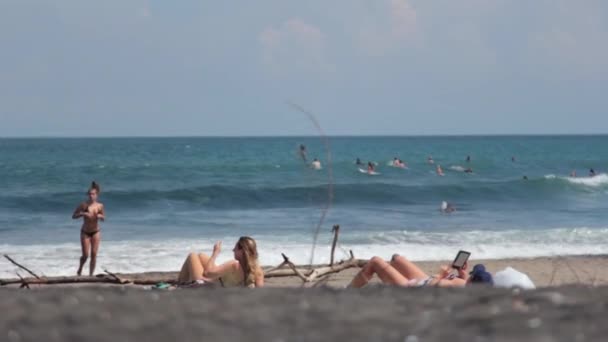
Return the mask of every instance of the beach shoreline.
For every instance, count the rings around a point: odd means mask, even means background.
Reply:
[[[601,286],[608,285],[608,255],[579,255],[575,256],[551,257],[495,259],[480,260],[471,259],[469,263],[471,267],[476,264],[483,263],[490,272],[494,273],[510,267],[527,274],[538,288],[562,286],[566,285]],[[317,282],[304,284],[305,287],[316,286],[324,286],[334,288],[345,288],[360,269],[359,267],[352,267],[330,275]],[[177,278],[178,272],[170,272],[116,273],[121,279],[138,280],[151,285],[157,282],[169,282]],[[303,283],[301,279],[295,276],[282,276],[278,277],[268,277],[265,282],[267,287],[278,288],[286,288],[301,287]],[[77,283],[75,284],[31,285],[32,288],[118,286],[135,286],[129,285],[92,283]],[[441,266],[452,262],[451,261],[426,261],[414,262],[429,275],[435,274]],[[2,285],[2,287],[17,287],[21,284]],[[378,278],[373,278],[371,284],[378,283]],[[308,266],[299,265],[298,268],[306,269]],[[263,267],[267,270],[277,265]],[[14,281],[17,279],[3,279]]]

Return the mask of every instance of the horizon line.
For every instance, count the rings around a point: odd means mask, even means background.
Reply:
[[[310,134],[312,135],[148,135],[119,135],[113,136],[109,135],[91,136],[80,136],[76,135],[72,136],[51,135],[27,136],[29,135],[19,136],[0,136],[0,139],[101,139],[133,139],[186,138],[312,138],[320,136],[318,135]],[[368,137],[372,138],[393,137],[411,138],[432,137],[494,137],[560,137],[569,136],[573,137],[580,136],[608,136],[608,133],[499,133],[497,134],[337,134],[333,135],[329,134],[325,136],[332,138],[347,138]]]

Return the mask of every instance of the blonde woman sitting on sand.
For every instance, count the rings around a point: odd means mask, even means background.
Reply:
[[[391,259],[390,263],[377,256],[370,259],[352,281],[348,287],[360,288],[366,285],[372,278],[374,274],[377,274],[383,284],[387,284],[405,287],[421,287],[426,286],[449,287],[464,287],[470,283],[493,284],[492,275],[485,271],[485,266],[480,264],[475,266],[473,270],[470,274],[466,274],[467,266],[466,262],[461,268],[457,269],[457,274],[451,274],[451,266],[443,266],[438,274],[433,276],[428,275],[413,263],[402,256],[395,254]]]
[[[217,242],[214,246],[213,253],[209,256],[203,253],[200,254],[192,253],[188,256],[183,265],[178,278],[179,284],[188,284],[201,281],[208,282],[220,282],[222,286],[229,287],[241,286],[258,288],[264,286],[264,274],[258,262],[258,254],[255,240],[249,237],[241,237],[236,244],[233,250],[234,254],[234,260],[229,261],[220,265],[216,265],[216,260],[221,251],[221,242]]]

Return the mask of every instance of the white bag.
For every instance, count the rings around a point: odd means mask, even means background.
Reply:
[[[525,274],[514,269],[510,267],[503,270],[496,273],[494,277],[494,287],[512,288],[516,287],[528,290],[536,288],[534,284],[529,277]]]

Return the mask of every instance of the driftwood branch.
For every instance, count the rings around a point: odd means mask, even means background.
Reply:
[[[20,268],[24,270],[33,276],[37,279],[41,279],[40,277],[30,270],[24,266],[18,263],[10,257],[8,255],[4,254],[4,257],[12,263]]]
[[[265,274],[278,273],[277,271],[282,270],[285,265],[286,267],[287,263],[288,262],[284,261],[282,263],[277,266],[267,270],[264,272]]]
[[[29,285],[21,275],[17,272],[15,272],[17,276],[18,276],[21,281],[21,285],[20,288],[25,288],[30,289]]]
[[[340,226],[338,225],[334,225],[332,229],[332,231],[334,234],[333,242],[332,243],[330,259],[330,266],[333,266],[334,262],[335,250],[339,235]]]
[[[332,266],[322,267],[314,269],[308,276],[307,282],[312,282],[319,278],[330,274],[337,273],[346,269],[354,267],[358,267],[359,261],[353,257],[336,265]]]
[[[130,283],[136,285],[154,285],[161,282],[174,284],[176,281],[175,277],[171,276],[159,277],[144,279],[134,279],[127,282],[118,275],[118,279],[108,275],[108,276],[103,275],[101,276],[85,276],[87,277],[79,276],[66,276],[45,278],[35,279],[37,278],[14,279],[2,280],[0,283],[1,286],[8,285],[22,284],[25,282],[30,285],[46,285],[69,284],[81,284],[92,283],[99,284],[103,283],[107,284],[122,285]]]
[[[296,276],[300,278],[303,282],[308,283],[324,280],[329,275],[340,272],[349,268],[357,267],[361,267],[368,261],[364,260],[360,260],[355,258],[351,250],[349,260],[342,261],[334,265],[328,265],[305,269],[294,265],[285,254],[282,254],[284,261],[280,266],[265,272],[265,277],[268,278],[281,277]],[[288,269],[281,268],[286,265],[290,267]]]
[[[123,284],[129,283],[132,281],[124,279],[121,278],[117,275],[111,272],[106,269],[104,269],[104,272],[109,275],[112,279],[116,280],[118,283]]]
[[[307,276],[302,273],[301,271],[296,268],[295,264],[292,263],[286,255],[282,253],[283,254],[281,254],[284,259],[284,263],[287,264],[294,273],[297,276],[305,282],[307,282]]]

